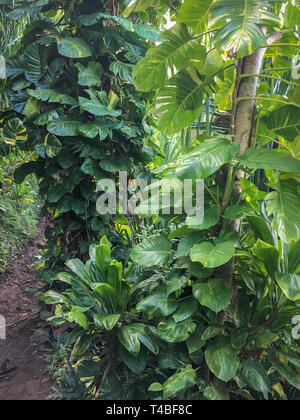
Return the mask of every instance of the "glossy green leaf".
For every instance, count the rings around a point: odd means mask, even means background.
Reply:
[[[260,259],[265,265],[268,273],[274,280],[275,276],[275,272],[278,271],[279,261],[279,257],[280,257],[278,249],[271,245],[264,242],[259,239],[255,245],[252,250],[254,256]]]
[[[73,58],[84,58],[92,56],[94,53],[93,49],[82,39],[80,38],[65,38],[63,39],[59,39],[57,42],[58,52],[62,55],[66,57]]]
[[[237,351],[234,350],[230,344],[230,341],[226,339],[220,339],[209,347],[205,352],[205,356],[206,362],[209,368],[215,375],[218,378],[225,382],[230,381],[236,374],[240,364],[239,360],[237,356]]]
[[[266,43],[266,38],[260,26],[270,25],[275,26],[280,26],[280,20],[276,15],[267,9],[269,5],[268,0],[241,0],[232,2],[229,8],[227,0],[215,0],[212,5],[211,10],[212,19],[209,21],[212,28],[215,24],[227,22],[218,30],[214,39],[215,46],[222,51],[228,51],[233,50],[236,55],[240,58],[253,54]]]
[[[193,370],[191,365],[187,365],[168,379],[164,384],[164,388],[163,390],[165,399],[168,399],[174,396],[180,392],[182,392],[194,386],[196,381],[196,373],[194,369]]]
[[[171,256],[171,251],[172,247],[170,241],[164,237],[152,237],[145,240],[135,247],[131,253],[131,258],[134,262],[143,267],[162,266],[166,265],[169,260]]]
[[[300,173],[300,161],[289,155],[289,154],[274,150],[266,149],[252,149],[248,149],[239,160],[242,165],[252,169],[262,169],[279,170],[284,172],[295,173]]]
[[[275,191],[267,195],[266,199],[269,203],[267,208],[268,214],[273,216],[272,226],[284,242],[288,243],[292,240],[300,240],[300,218],[298,217],[298,213],[300,206],[300,195],[298,191],[298,183],[293,180],[282,180],[274,187]]]
[[[276,272],[275,274],[276,280],[279,286],[289,300],[294,301],[300,300],[300,273],[296,274],[293,274]]]
[[[266,348],[279,339],[279,336],[276,334],[270,331],[266,330],[263,330],[259,332],[254,336],[254,342],[257,347],[262,348]]]
[[[160,287],[139,302],[137,306],[138,311],[145,313],[152,316],[162,317],[166,317],[172,314],[176,311],[178,307],[178,303],[174,297],[168,295],[166,287]]]
[[[266,399],[268,398],[268,394],[270,391],[270,381],[265,369],[264,370],[263,364],[251,359],[247,359],[249,360],[244,360],[241,364],[240,371],[243,378],[250,387],[252,389],[259,392],[263,393]]]
[[[170,76],[170,71],[174,73],[180,69],[183,64],[185,59],[194,53],[198,57],[199,46],[205,54],[205,49],[193,36],[193,34],[186,25],[178,23],[178,24],[168,31],[164,32],[162,36],[165,41],[160,45],[149,50],[145,58],[142,59],[135,68],[133,74],[134,82],[138,89],[145,91],[150,91],[164,86]]]
[[[215,245],[209,242],[203,242],[194,246],[191,251],[191,260],[194,262],[201,262],[205,267],[209,268],[213,268],[221,266],[225,264],[232,259],[235,254],[235,246],[233,242],[229,241],[230,242],[221,242]]]
[[[195,332],[196,328],[196,324],[189,319],[185,320],[181,322],[177,323],[172,319],[167,321],[163,321],[158,324],[157,331],[158,336],[162,339],[170,343],[176,343],[183,342],[189,339],[190,335]]]
[[[215,82],[213,77],[199,77],[197,71],[193,67],[180,72],[170,79],[163,88],[160,89],[157,95],[156,102],[159,106],[157,112],[162,115],[159,121],[159,126],[164,134],[175,134],[191,124],[202,114],[202,106],[204,98],[212,95],[215,90]]]
[[[222,279],[213,279],[205,283],[196,283],[193,288],[193,292],[195,297],[200,303],[200,304],[205,306],[217,313],[225,309],[230,303],[232,296],[232,292],[226,283],[226,281]]]
[[[183,300],[179,303],[178,308],[174,314],[172,316],[176,323],[183,321],[187,319],[196,312],[198,308],[198,304],[196,300],[192,297]]]
[[[239,144],[231,144],[230,139],[218,136],[214,138],[204,141],[202,145],[196,148],[190,153],[184,155],[177,160],[175,168],[176,177],[182,180],[187,179],[205,179],[219,170],[224,164],[229,163],[239,150]],[[174,171],[174,165],[170,166],[170,170]]]

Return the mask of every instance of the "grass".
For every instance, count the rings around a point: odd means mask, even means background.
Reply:
[[[22,246],[29,240],[37,235],[38,231],[38,189],[36,180],[33,178],[26,182],[20,185],[15,185],[10,178],[4,178],[0,185],[0,275],[6,271],[12,261],[16,260],[22,249]]]

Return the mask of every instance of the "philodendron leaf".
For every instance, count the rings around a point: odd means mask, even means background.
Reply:
[[[268,398],[268,394],[270,391],[270,381],[268,376],[262,364],[257,361],[249,359],[242,362],[240,369],[241,374],[243,378],[252,389],[259,392],[263,393],[266,399]]]
[[[124,347],[132,354],[136,357],[139,355],[140,349],[140,343],[144,344],[151,352],[157,355],[159,351],[155,336],[154,335],[147,325],[139,323],[135,323],[137,324],[124,325],[120,328],[117,334],[119,340]]]
[[[230,381],[236,374],[240,363],[237,355],[237,351],[233,349],[230,343],[230,340],[226,338],[222,338],[217,341],[206,350],[205,355],[206,362],[209,368],[215,375],[218,378],[225,382]]]
[[[287,180],[280,180],[277,185],[273,187],[276,191],[272,192],[266,196],[266,200],[270,202],[267,207],[268,215],[273,215],[272,227],[279,235],[284,242],[288,243],[293,240],[300,240],[300,220],[299,216],[300,200],[300,195],[298,191],[298,185],[297,180],[289,179]]]
[[[283,292],[289,300],[294,301],[300,300],[300,273],[296,274],[293,274],[276,272],[275,274],[276,280],[279,286]]]
[[[90,62],[92,63],[88,63],[87,67],[83,66],[83,65],[79,63],[75,64],[79,71],[78,78],[78,83],[82,86],[88,86],[88,87],[101,85],[101,78],[103,74],[103,69],[101,64],[97,62]]]
[[[169,316],[176,311],[178,307],[178,303],[174,297],[168,295],[166,287],[161,287],[157,289],[140,302],[137,306],[138,311],[145,313],[152,316],[165,317]]]
[[[300,173],[300,161],[294,158],[286,153],[274,150],[266,149],[259,149],[253,148],[247,150],[239,160],[242,165],[247,167],[251,169],[264,169],[279,170],[284,172],[293,173]]]
[[[254,342],[256,346],[257,347],[262,348],[266,348],[279,339],[279,336],[276,334],[272,332],[267,330],[262,330],[264,331],[261,331],[254,336]]]
[[[80,38],[64,38],[57,41],[58,52],[62,55],[71,58],[82,58],[91,57],[94,53],[93,49],[82,39]]]
[[[274,367],[284,379],[294,387],[300,390],[300,377],[297,371],[289,366],[279,361],[275,355],[271,355],[270,360],[272,364]]]
[[[279,258],[280,257],[279,252],[277,248],[269,244],[264,242],[259,239],[253,248],[252,253],[253,251],[253,255],[263,261],[267,270],[269,275],[274,279],[275,274],[274,273],[278,270]]]
[[[221,279],[213,279],[205,283],[196,283],[193,288],[193,292],[195,297],[200,303],[200,304],[205,306],[217,313],[225,309],[230,303],[232,296],[232,292],[225,280]]]
[[[157,333],[160,338],[170,343],[176,343],[183,342],[189,339],[190,334],[194,333],[196,328],[196,324],[190,319],[177,323],[172,319],[167,321],[163,321],[158,324]]]
[[[171,256],[172,244],[167,238],[163,237],[152,237],[145,240],[135,247],[131,253],[131,258],[134,262],[143,267],[163,266],[167,264]]]
[[[219,242],[216,246],[210,242],[203,242],[194,246],[191,251],[191,260],[194,262],[198,262],[203,263],[204,267],[211,268],[215,268],[221,266],[225,264],[232,259],[235,254],[235,244],[231,240],[226,242]]]
[[[164,394],[164,398],[168,399],[174,396],[180,392],[182,392],[194,386],[196,381],[196,373],[194,369],[192,369],[192,365],[187,365],[168,379],[164,384],[163,389]]]
[[[267,0],[241,0],[232,2],[229,7],[227,0],[215,0],[211,7],[211,18],[209,23],[211,27],[221,23],[221,27],[217,32],[214,38],[214,43],[217,48],[222,51],[232,51],[240,58],[251,55],[265,44],[266,38],[261,26],[267,25],[280,26],[280,21],[279,17],[268,9],[269,3]]]
[[[193,35],[186,25],[179,23],[168,31],[164,32],[162,37],[165,41],[158,46],[151,48],[146,55],[136,66],[134,70],[134,81],[138,89],[145,91],[150,91],[164,86],[170,75],[171,70],[173,73],[183,65],[185,58],[193,53],[199,56],[199,49],[204,51],[205,55],[205,50],[201,44]]]

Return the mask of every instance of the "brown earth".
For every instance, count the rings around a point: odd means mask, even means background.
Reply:
[[[13,263],[10,269],[0,279],[0,315],[6,319],[6,340],[0,340],[0,400],[46,400],[52,391],[53,382],[47,369],[47,362],[45,353],[41,351],[40,344],[34,344],[31,338],[38,328],[40,321],[39,314],[35,314],[34,307],[37,302],[27,296],[31,290],[40,290],[41,284],[37,281],[35,271],[32,265],[35,261],[43,242],[41,233],[40,237],[29,243],[17,261]]]

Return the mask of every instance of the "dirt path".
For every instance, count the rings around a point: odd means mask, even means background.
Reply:
[[[32,309],[35,302],[27,297],[26,289],[39,289],[40,285],[36,279],[35,271],[31,266],[34,261],[42,242],[41,236],[27,246],[20,258],[13,264],[11,268],[0,280],[0,315],[4,316],[6,320],[6,340],[0,340],[0,400],[45,400],[51,393],[51,388],[53,384],[47,372],[47,362],[44,355],[41,352],[30,340],[36,328],[39,321],[37,315],[32,315]]]

